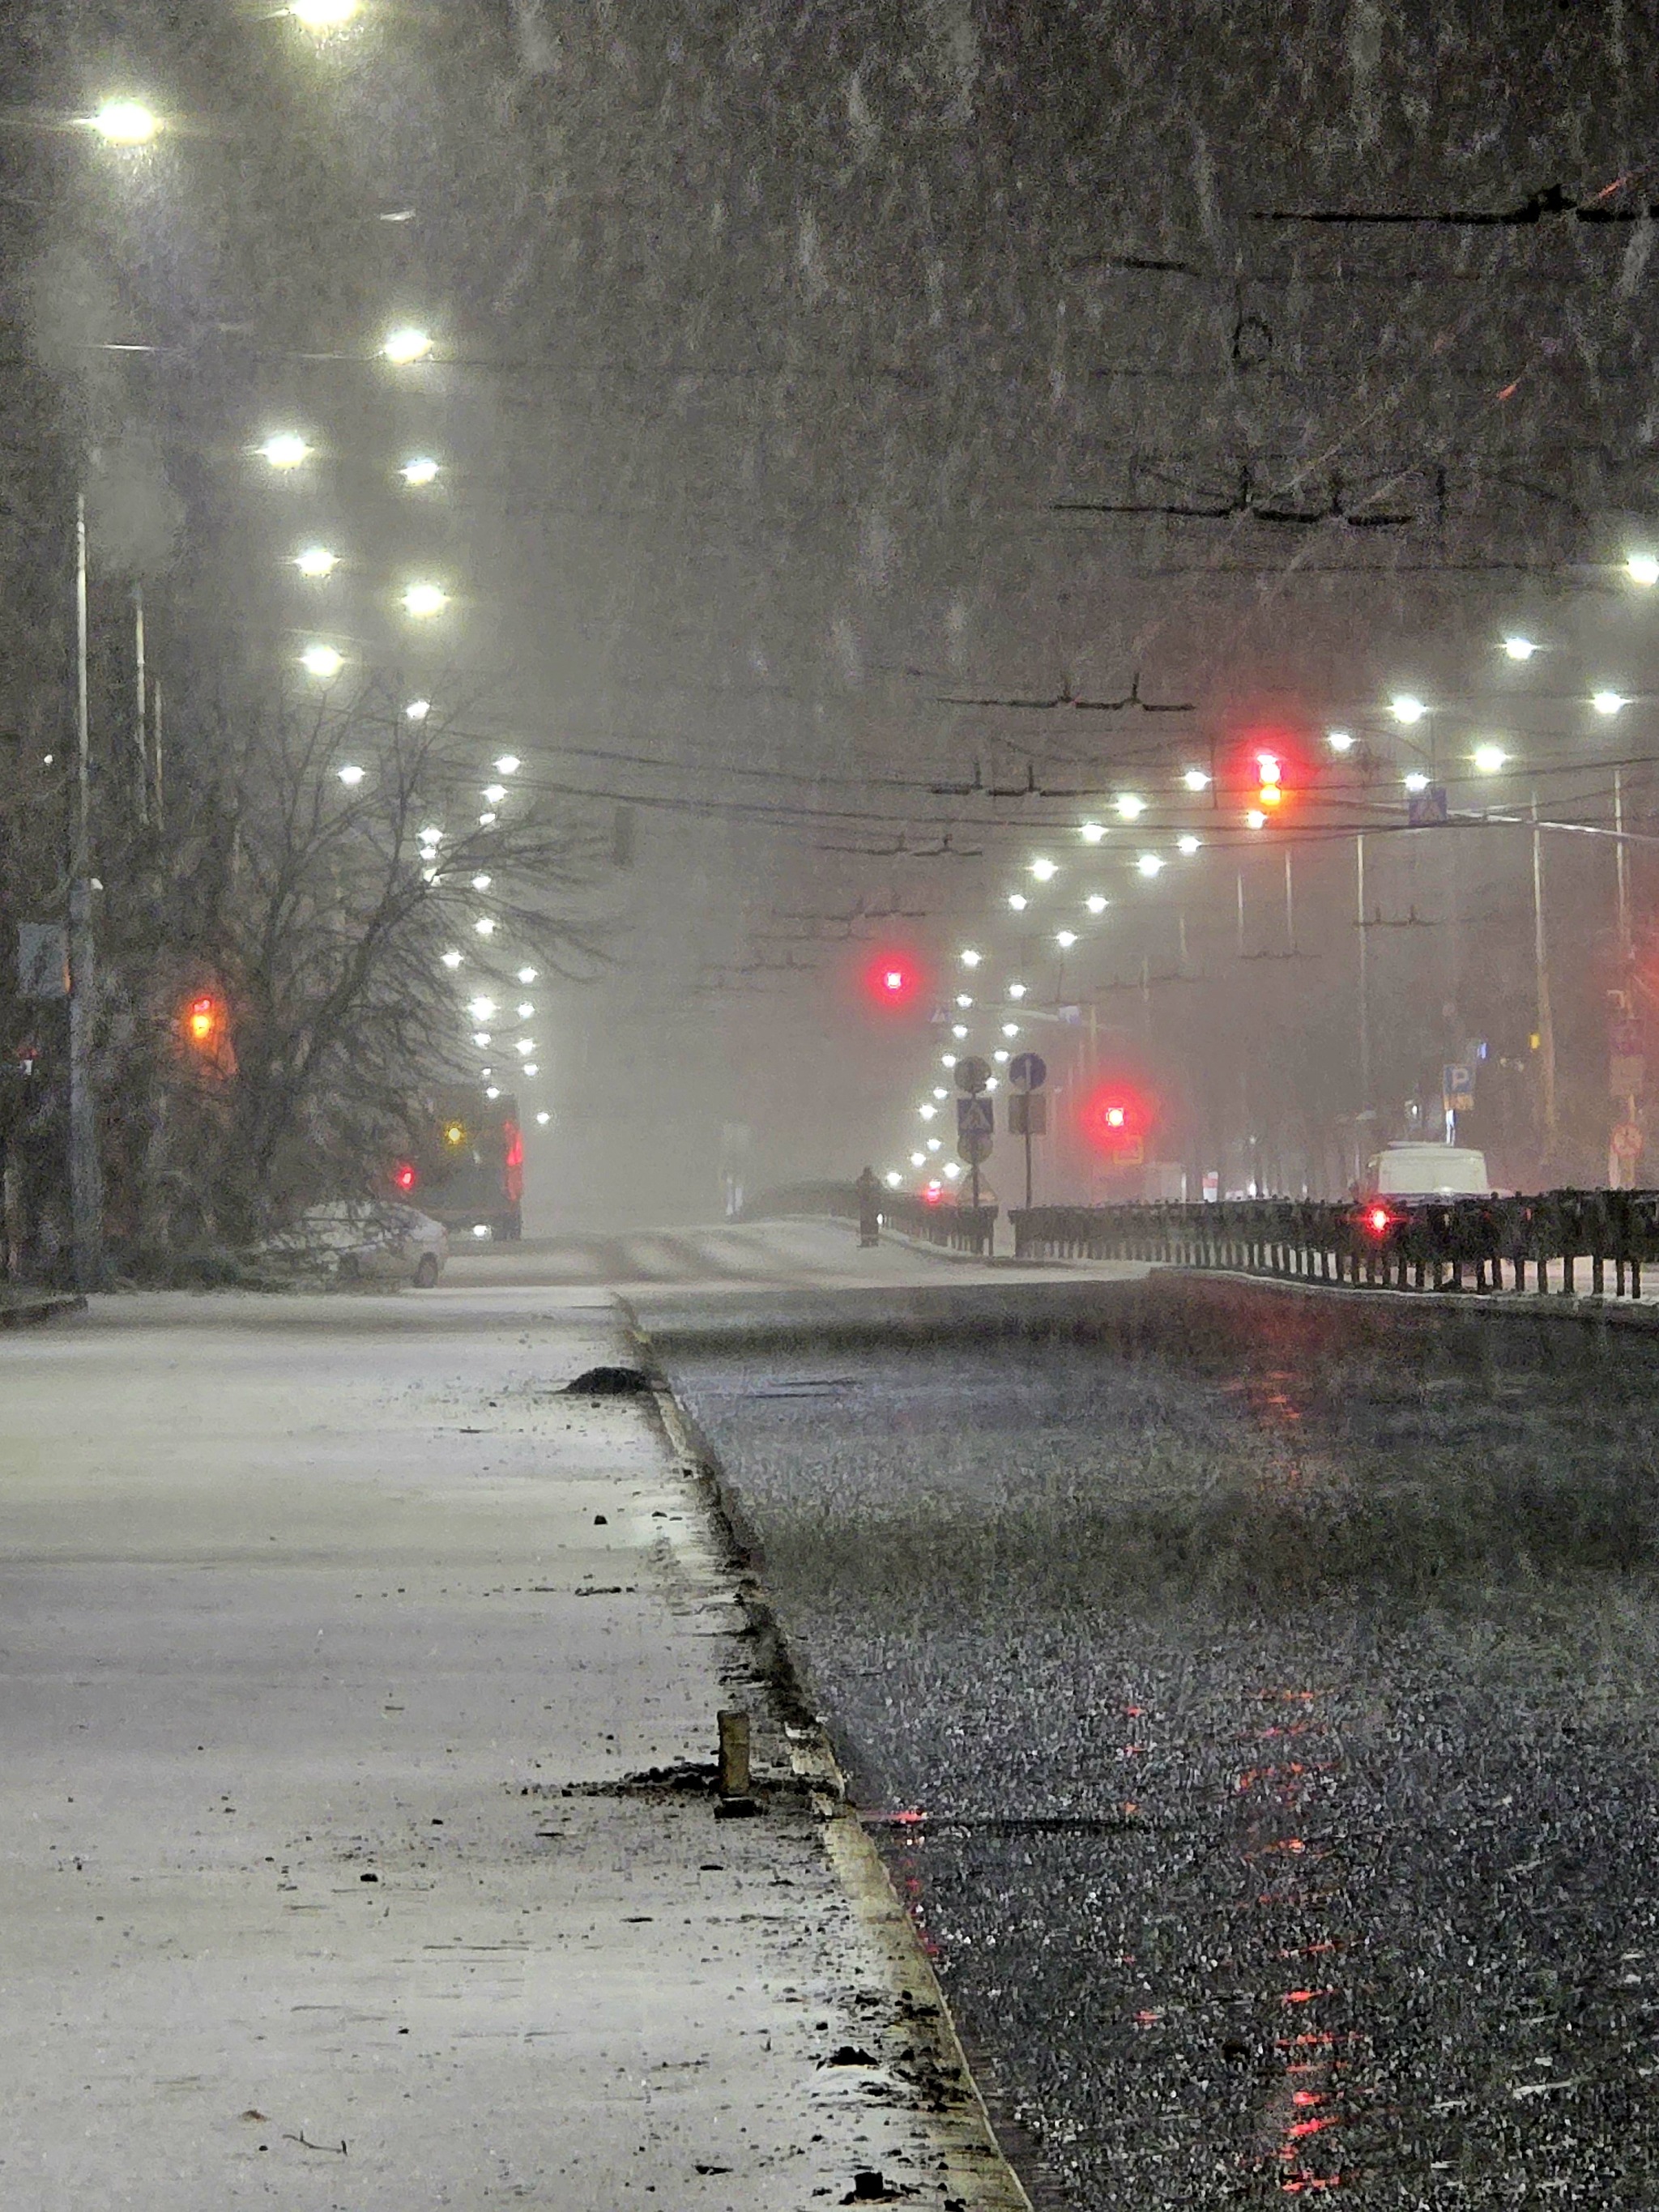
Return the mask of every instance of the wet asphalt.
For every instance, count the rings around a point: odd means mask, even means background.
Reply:
[[[1651,1707],[1659,1649],[1659,1338],[1560,1321],[1454,1321],[1267,1291],[1164,1280],[1104,1287],[649,1299],[639,1315],[714,1453],[780,1613],[1040,2198],[1082,2209],[1156,2202],[1202,2208],[1305,2197],[1380,2206],[1659,2204],[1659,1729]]]

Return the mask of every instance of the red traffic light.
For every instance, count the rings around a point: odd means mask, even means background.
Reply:
[[[883,1012],[901,1012],[913,1006],[924,987],[925,978],[921,964],[911,953],[887,947],[866,963],[861,978],[864,996],[866,1001]]]
[[[392,1179],[395,1186],[400,1192],[408,1193],[416,1188],[420,1180],[417,1168],[412,1162],[400,1161],[395,1167]]]
[[[1085,1100],[1081,1111],[1081,1133],[1093,1147],[1119,1164],[1132,1164],[1139,1156],[1153,1118],[1147,1100],[1138,1089],[1121,1081],[1109,1081],[1098,1085]]]
[[[204,1060],[221,1061],[226,1057],[228,1046],[228,1013],[224,1000],[215,992],[201,992],[190,998],[179,1010],[179,1030],[187,1048]]]
[[[1371,1206],[1367,1212],[1365,1217],[1366,1224],[1373,1233],[1380,1237],[1385,1234],[1392,1224],[1393,1218],[1386,1207],[1379,1205]]]

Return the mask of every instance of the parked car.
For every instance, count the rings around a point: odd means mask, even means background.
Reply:
[[[410,1282],[419,1287],[430,1287],[437,1283],[448,1257],[448,1237],[443,1224],[411,1206],[391,1201],[339,1200],[313,1206],[271,1248],[273,1255],[323,1267],[343,1280],[374,1279]]]

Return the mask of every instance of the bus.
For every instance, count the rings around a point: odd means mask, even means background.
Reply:
[[[398,1195],[441,1223],[453,1235],[516,1241],[520,1237],[525,1157],[518,1101],[507,1091],[453,1083],[434,1086],[426,1096],[411,1154],[397,1161],[392,1180]]]

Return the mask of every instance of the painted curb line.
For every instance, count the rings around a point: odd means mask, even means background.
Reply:
[[[984,2098],[969,2065],[948,2002],[912,1921],[894,1889],[885,1863],[848,1798],[847,1783],[827,1735],[815,1717],[779,1711],[791,1765],[823,1825],[825,1850],[860,1926],[881,1959],[907,2034],[926,2051],[927,2067],[939,2091],[930,2110],[918,2097],[911,2109],[929,2130],[945,2164],[950,2191],[973,2212],[1034,2212],[1033,2203],[1001,2148]],[[733,1600],[749,1620],[760,1651],[770,1650],[792,1674],[794,1668],[782,1630],[756,1575],[736,1565],[741,1551],[726,1507],[722,1472],[717,1457],[679,1405],[653,1345],[628,1300],[617,1300],[652,1390],[657,1416],[682,1471],[704,1484],[725,1553],[733,1564]],[[777,1686],[763,1666],[757,1674],[775,1702]]]

